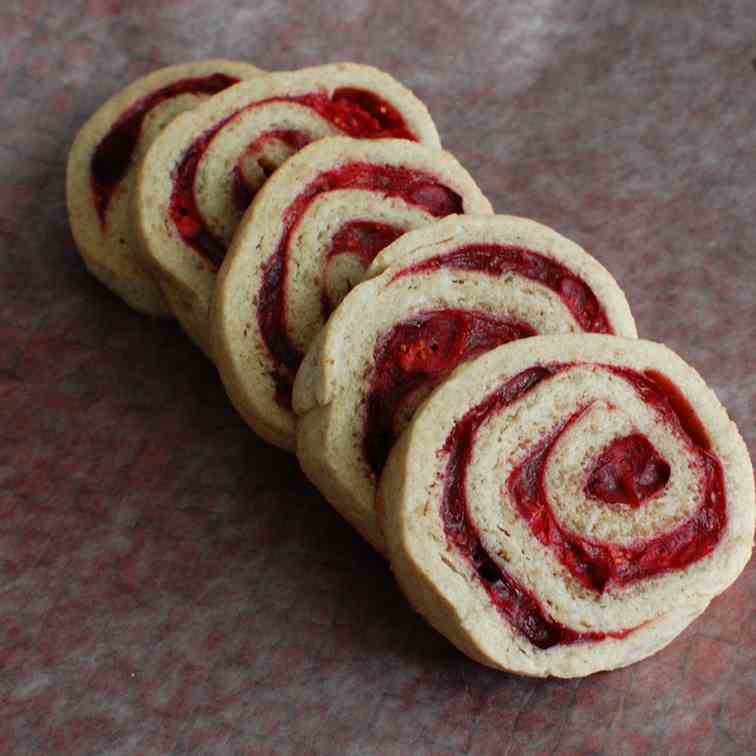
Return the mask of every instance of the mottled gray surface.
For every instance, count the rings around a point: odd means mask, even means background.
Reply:
[[[264,68],[290,68],[336,60],[364,61],[389,70],[428,102],[446,146],[468,167],[499,210],[535,217],[576,239],[611,269],[627,293],[643,336],[667,342],[700,370],[730,410],[752,449],[756,441],[756,277],[754,156],[756,152],[756,2],[525,1],[521,2],[155,2],[4,0],[0,9],[0,331],[4,346],[0,355],[0,753],[297,753],[743,753],[753,750],[756,700],[756,572],[753,568],[667,651],[631,669],[570,683],[526,681],[489,671],[466,660],[411,613],[394,586],[389,570],[309,488],[293,460],[258,441],[231,410],[211,367],[173,325],[148,321],[131,312],[84,272],[68,231],[64,205],[64,160],[75,131],[99,102],[132,79],[162,64],[211,55],[243,57]]]

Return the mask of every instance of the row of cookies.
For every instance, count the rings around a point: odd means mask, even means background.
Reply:
[[[207,61],[169,68],[147,76],[107,102],[82,129],[72,148],[68,171],[68,202],[74,236],[88,268],[134,308],[155,315],[173,314],[217,366],[233,404],[252,427],[269,442],[297,452],[304,471],[336,509],[391,561],[401,585],[416,608],[465,652],[484,663],[527,674],[573,676],[636,662],[668,643],[740,572],[750,554],[754,521],[753,484],[747,452],[727,414],[694,371],[661,346],[639,341],[627,301],[611,274],[581,248],[540,223],[496,214],[464,167],[442,147],[426,106],[392,77],[368,66],[337,64],[269,75],[240,62]]]
[[[303,470],[341,514],[390,560],[397,580],[417,611],[470,657],[491,666],[533,676],[577,677],[638,662],[665,647],[738,577],[751,556],[755,518],[753,476],[746,446],[721,404],[697,373],[666,347],[639,339],[624,295],[610,274],[583,250],[544,226],[519,217],[454,215],[399,237],[376,257],[365,276],[334,311],[305,356],[294,385],[298,457]]]

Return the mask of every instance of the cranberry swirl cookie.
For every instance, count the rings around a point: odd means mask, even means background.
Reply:
[[[158,287],[142,265],[136,236],[129,216],[130,200],[138,161],[163,127],[175,116],[240,81],[260,74],[261,70],[245,63],[223,60],[206,60],[177,65],[158,70],[136,81],[112,97],[89,119],[76,136],[68,160],[66,190],[71,229],[79,251],[89,271],[133,308],[148,315],[163,316],[171,314]]]
[[[420,403],[459,363],[509,341],[539,334],[564,334],[581,331],[636,336],[635,325],[624,295],[608,271],[577,245],[535,221],[508,216],[473,217],[455,216],[407,234],[384,250],[366,273],[372,279],[357,286],[334,313],[300,368],[294,392],[294,410],[299,414],[297,452],[302,468],[335,508],[379,551],[386,551],[375,508],[376,483],[393,444]]]
[[[650,342],[594,334],[540,337],[503,346],[458,369],[423,405],[394,448],[381,480],[379,500],[393,571],[410,601],[427,620],[470,657],[490,666],[532,676],[577,677],[632,664],[662,649],[698,616],[743,571],[752,551],[755,518],[753,473],[745,444],[721,404],[696,372],[666,347]]]
[[[341,137],[321,140],[297,153],[268,180],[244,218],[218,278],[213,311],[213,349],[219,371],[233,403],[252,428],[270,442],[288,450],[295,447],[295,419],[291,406],[292,385],[303,356],[328,314],[380,250],[408,229],[416,228],[453,213],[490,214],[491,207],[470,176],[450,153],[402,140],[358,140]],[[365,329],[370,327],[365,310],[357,315]]]
[[[342,63],[271,74],[241,84],[173,122],[150,148],[139,174],[134,213],[147,261],[159,281],[171,307],[186,331],[209,354],[207,323],[215,276],[243,213],[269,174],[302,146],[326,136],[343,135],[364,138],[400,138],[440,147],[438,133],[426,107],[408,89],[384,72],[368,66]]]

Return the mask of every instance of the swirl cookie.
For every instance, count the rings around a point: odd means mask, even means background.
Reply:
[[[407,234],[383,251],[366,273],[371,279],[354,288],[330,319],[299,370],[294,393],[294,408],[298,415],[297,453],[303,469],[335,508],[379,551],[386,551],[375,508],[375,487],[392,445],[420,403],[461,362],[509,341],[538,334],[564,334],[581,331],[636,336],[635,325],[625,298],[612,276],[580,247],[546,227],[529,220],[509,216],[473,217],[455,216]]]
[[[260,74],[259,69],[244,63],[222,60],[207,60],[177,65],[158,70],[136,81],[107,101],[86,123],[77,134],[70,153],[67,168],[66,194],[71,229],[79,251],[89,271],[133,308],[149,315],[170,315],[169,311],[158,287],[142,266],[137,241],[129,215],[129,209],[137,163],[157,134],[172,118],[243,79]]]
[[[654,653],[670,642],[737,578],[751,556],[755,518],[753,476],[747,450],[733,422],[697,373],[667,348],[654,343],[600,335],[544,336],[503,346],[460,368],[421,408],[393,450],[381,480],[379,499],[391,562],[398,581],[417,610],[466,654],[484,664],[526,675],[576,677],[629,665]]]
[[[271,74],[241,84],[173,122],[153,144],[141,167],[136,194],[135,217],[148,263],[158,279],[172,309],[189,335],[209,354],[207,322],[216,273],[244,211],[269,174],[302,146],[323,137],[342,134],[363,138],[401,138],[439,147],[439,137],[427,109],[412,93],[387,74],[365,65],[333,64],[296,71]]]
[[[463,167],[447,152],[402,140],[361,140],[331,137],[305,148],[279,169],[266,183],[239,228],[218,279],[212,320],[216,363],[227,390],[238,411],[265,440],[289,450],[295,446],[295,421],[291,406],[292,383],[303,356],[327,315],[381,249],[408,229],[420,226],[452,213],[491,213],[490,205]],[[364,311],[357,316],[367,328]]]

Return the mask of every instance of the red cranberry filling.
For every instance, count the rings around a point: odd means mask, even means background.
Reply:
[[[710,553],[720,538],[726,520],[723,473],[719,461],[708,452],[708,443],[699,420],[676,388],[669,393],[670,381],[652,370],[644,375],[630,369],[596,366],[611,371],[629,381],[644,400],[651,403],[662,419],[673,427],[698,455],[703,484],[701,505],[693,516],[670,532],[651,540],[627,546],[594,542],[567,531],[557,522],[549,506],[544,488],[543,478],[548,456],[562,433],[581,414],[580,409],[538,445],[511,474],[506,484],[520,512],[537,538],[557,555],[559,559],[582,584],[598,592],[689,565]],[[582,641],[596,641],[608,637],[625,637],[632,629],[610,634],[577,632],[549,618],[539,601],[488,555],[470,518],[466,496],[466,477],[477,431],[488,418],[522,397],[535,386],[571,366],[557,364],[532,368],[517,375],[467,413],[453,428],[443,448],[450,455],[447,464],[441,514],[448,540],[458,548],[474,566],[494,605],[513,626],[539,648]],[[696,436],[688,434],[688,428],[695,428]],[[705,449],[698,442],[703,439],[707,445]],[[678,414],[679,407],[685,407],[683,414]]]
[[[291,407],[291,390],[294,376],[302,358],[301,353],[290,340],[286,326],[286,284],[288,253],[291,237],[305,211],[315,198],[324,193],[345,188],[376,191],[386,197],[398,197],[423,208],[437,218],[463,211],[463,202],[460,196],[428,174],[403,167],[352,162],[322,173],[305,188],[284,213],[283,220],[284,230],[275,253],[265,269],[257,303],[257,316],[262,337],[274,362],[273,378],[276,384],[276,401],[284,407]],[[424,190],[431,187],[435,188],[432,192]],[[417,201],[421,196],[426,202]]]
[[[635,389],[645,400],[654,404],[658,411],[667,415],[674,415],[677,419],[683,432],[689,439],[691,444],[705,451],[709,451],[711,447],[710,441],[701,421],[681,391],[663,374],[654,370],[646,371],[642,376],[634,371],[612,368],[614,372],[620,375],[633,384]]]
[[[367,400],[367,413],[363,445],[365,456],[374,474],[379,475],[384,466],[391,448],[401,430],[423,399],[462,362],[504,343],[535,334],[534,330],[526,324],[494,317],[483,312],[457,309],[442,309],[422,313],[395,325],[381,337],[375,349],[370,391]]]
[[[399,112],[386,101],[369,91],[351,87],[337,89],[330,100],[323,95],[311,95],[309,103],[322,116],[329,120],[340,129],[351,136],[362,138],[395,138],[416,140],[415,135],[410,131]]]
[[[499,277],[509,272],[514,272],[542,284],[557,293],[582,329],[587,332],[612,333],[608,320],[596,295],[586,283],[567,268],[548,257],[526,249],[508,245],[492,244],[478,244],[467,246],[424,260],[397,273],[397,278],[442,268],[480,272]]]
[[[660,456],[644,435],[635,433],[615,440],[600,454],[586,483],[585,493],[593,498],[608,504],[624,504],[636,509],[665,486],[670,476],[670,467]]]
[[[217,269],[225,257],[226,245],[208,229],[199,211],[194,194],[194,183],[199,162],[214,138],[225,125],[245,112],[273,102],[293,102],[310,108],[332,123],[348,135],[359,138],[401,138],[416,141],[416,137],[409,129],[396,109],[381,98],[370,92],[354,88],[340,88],[330,97],[324,93],[316,93],[299,96],[271,98],[253,103],[226,117],[201,136],[187,149],[175,172],[169,213],[184,242],[200,254]],[[271,134],[297,149],[307,142],[307,135],[291,130],[274,130]],[[235,203],[243,211],[254,195],[249,188],[235,181],[234,188]],[[250,146],[259,149],[267,135],[263,134]]]
[[[101,224],[105,223],[106,212],[113,194],[129,168],[146,117],[151,110],[164,101],[186,93],[199,94],[214,94],[238,82],[238,79],[219,73],[205,77],[184,79],[172,83],[142,98],[130,106],[118,119],[97,147],[92,157],[90,169],[91,173],[91,183],[96,208]]]

